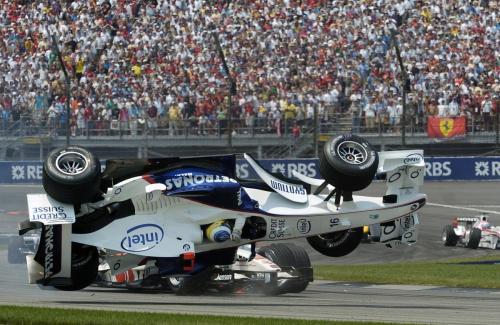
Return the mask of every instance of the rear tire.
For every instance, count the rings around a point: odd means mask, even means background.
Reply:
[[[333,138],[327,141],[320,153],[320,160],[319,167],[320,173],[325,180],[336,188],[345,191],[358,191],[364,189],[371,183],[375,176],[378,166],[378,154],[367,140],[359,136],[351,134],[345,134]]]
[[[11,264],[22,264],[26,261],[25,259],[25,255],[21,254],[19,249],[24,246],[24,240],[22,236],[14,236],[9,239],[8,252],[8,263]]]
[[[101,176],[101,168],[99,160],[88,150],[77,146],[70,146],[70,147],[55,149],[49,153],[43,165],[43,186],[46,193],[59,202],[73,204],[78,204],[91,201],[99,191]]]
[[[359,244],[363,235],[363,227],[345,230],[309,237],[306,239],[312,247],[321,254],[331,257],[339,257],[344,256],[352,252]]]
[[[296,275],[298,278],[278,280],[276,288],[271,288],[265,293],[272,295],[278,295],[288,293],[299,293],[305,290],[313,279],[312,276],[312,270],[310,260],[308,255],[304,248],[291,243],[278,243],[260,248],[257,253],[265,257],[275,263],[281,268],[290,268],[292,275]]]
[[[467,242],[467,247],[472,249],[476,249],[478,248],[481,237],[481,230],[477,228],[473,228],[471,231],[468,243]]]
[[[443,230],[443,238],[444,246],[456,246],[458,241],[458,237],[456,234],[452,225],[446,225]]]
[[[71,278],[74,284],[70,285],[58,285],[54,287],[63,291],[71,291],[80,290],[90,285],[95,282],[97,278],[99,261],[98,252],[96,247],[73,242],[72,247]]]

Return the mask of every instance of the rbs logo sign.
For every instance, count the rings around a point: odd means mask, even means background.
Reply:
[[[500,158],[496,157],[449,157],[445,158],[426,158],[426,173],[425,171],[426,180],[500,180]]]
[[[427,162],[426,160],[425,166],[426,164],[425,176],[436,177],[444,177],[449,176],[452,174],[451,163],[450,161],[439,161]]]

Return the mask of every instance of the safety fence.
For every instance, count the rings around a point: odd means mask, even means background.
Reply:
[[[310,130],[317,128],[318,133],[331,133],[350,132],[362,134],[372,134],[402,136],[401,119],[391,119],[385,115],[371,117],[354,117],[349,113],[332,113],[323,115],[315,122],[312,117],[300,119],[283,117],[275,118],[249,116],[245,118],[234,118],[230,121],[225,118],[205,118],[193,117],[188,119],[170,120],[166,117],[144,118],[132,118],[121,121],[117,119],[82,120],[71,120],[69,131],[71,137],[89,140],[112,136],[126,139],[131,137],[154,138],[158,136],[181,136],[185,137],[214,136],[223,137],[230,133],[234,135],[239,134],[254,136],[261,134],[286,134],[306,133]],[[66,136],[68,130],[65,120],[44,117],[22,116],[16,121],[5,121],[0,115],[0,137],[8,138],[25,137],[50,137],[54,138]],[[472,115],[467,118],[463,117],[464,123],[459,135],[489,135],[498,139],[499,127],[499,120],[497,116]],[[423,116],[413,116],[408,118],[405,129],[407,138],[417,134],[427,134],[431,137],[437,137],[432,134],[428,134],[428,118]],[[437,125],[437,132],[446,138],[449,131],[455,129],[458,123],[454,126],[454,118],[435,117]]]
[[[467,180],[472,181],[500,181],[500,157],[426,157],[426,180],[441,181]],[[5,162],[0,162],[0,184],[40,184],[42,179],[42,163],[38,161],[29,161]],[[292,171],[295,170],[310,177],[320,178],[318,166],[318,159],[264,159],[259,161],[268,171],[281,173],[292,178]],[[239,159],[237,162],[236,171],[239,178],[246,179],[258,178],[252,168],[245,160]]]

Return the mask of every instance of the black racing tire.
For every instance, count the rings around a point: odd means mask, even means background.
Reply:
[[[442,239],[445,247],[446,246],[456,246],[458,241],[458,237],[456,234],[452,225],[446,225],[443,230],[443,234]]]
[[[320,235],[308,237],[307,240],[312,247],[321,254],[331,257],[339,257],[344,256],[352,252],[359,244],[363,235],[363,227],[359,227]]]
[[[24,240],[22,236],[14,236],[9,239],[8,250],[8,263],[11,264],[21,264],[25,263],[26,259],[25,260],[25,255],[20,252],[20,248],[24,246]]]
[[[257,253],[265,257],[284,269],[291,269],[292,274],[298,276],[298,278],[286,279],[278,279],[274,288],[266,288],[266,293],[270,295],[278,295],[288,293],[299,293],[305,290],[313,279],[312,278],[312,271],[310,259],[305,249],[292,243],[279,243],[259,248]]]
[[[469,238],[469,240],[467,243],[467,248],[476,249],[478,248],[481,237],[481,230],[477,228],[473,228],[471,231]]]
[[[99,160],[91,152],[84,148],[76,146],[56,149],[50,152],[44,162],[43,167],[43,186],[46,193],[59,202],[73,204],[78,204],[91,201],[99,191],[101,176],[101,166]]]
[[[53,287],[63,291],[73,291],[80,290],[90,285],[96,281],[98,273],[99,259],[98,252],[96,247],[72,242],[72,252],[71,273],[72,285],[57,285]]]
[[[325,180],[336,188],[345,191],[358,191],[367,187],[373,180],[377,171],[379,158],[378,154],[368,141],[359,136],[351,134],[344,134],[330,139],[325,144],[323,148],[320,152],[319,163],[319,167],[320,173]]]

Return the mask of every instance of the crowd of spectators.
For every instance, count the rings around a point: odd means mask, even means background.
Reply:
[[[218,55],[213,33],[217,34],[238,90],[232,101],[231,113],[235,128],[254,127],[280,134],[283,127],[290,130],[310,123],[316,108],[321,120],[329,122],[338,112],[352,115],[353,130],[373,130],[382,123],[389,131],[398,132],[402,111],[401,98],[402,92],[400,71],[392,43],[396,36],[408,74],[409,103],[408,108],[409,122],[422,130],[428,115],[451,116],[466,115],[481,121],[486,129],[491,128],[490,118],[496,110],[499,88],[499,5],[497,1],[341,0],[256,0],[252,1],[234,0],[190,1],[92,0],[56,1],[0,0],[0,110],[3,130],[25,115],[34,123],[50,127],[63,126],[67,124],[65,80],[51,36],[55,39],[71,81],[70,124],[75,135],[81,134],[87,128],[102,130],[117,128],[136,134],[137,130],[161,128],[170,134],[177,134],[187,126],[204,135],[228,117],[228,79]]]

